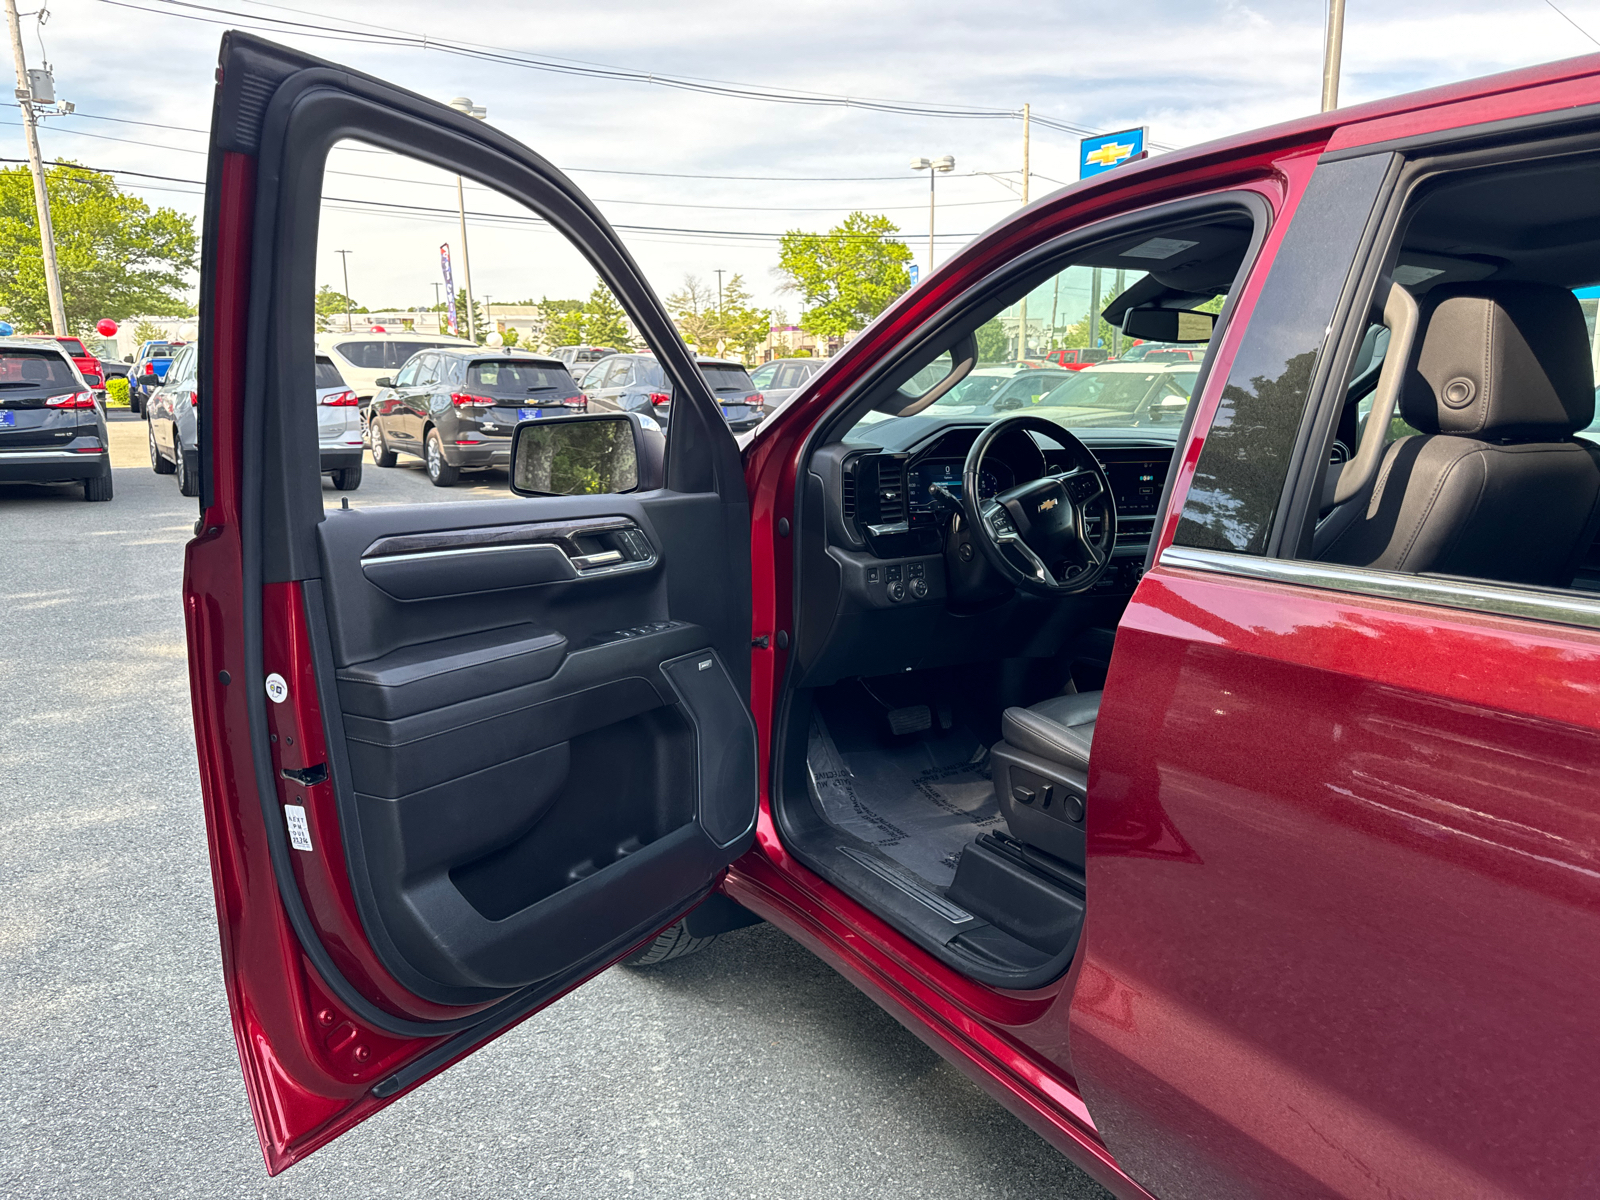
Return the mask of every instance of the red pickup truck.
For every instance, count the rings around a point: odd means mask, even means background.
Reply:
[[[98,358],[89,352],[80,339],[69,336],[55,336],[43,333],[38,333],[31,336],[43,339],[53,340],[60,344],[73,361],[91,388],[103,389],[105,384],[104,371]]]
[[[1042,361],[1064,367],[1070,370],[1080,370],[1096,363],[1107,361],[1112,357],[1108,349],[1097,347],[1084,347],[1049,351],[1042,356]]]
[[[1578,436],[1595,415],[1592,341],[1576,290],[1600,281],[1600,55],[1317,115],[1126,166],[1054,193],[967,245],[883,313],[740,447],[684,340],[620,239],[571,181],[503,132],[387,82],[233,31],[222,42],[204,220],[199,531],[185,553],[190,679],[225,979],[245,1086],[271,1172],[303,1158],[618,961],[660,962],[761,917],[820,956],[1121,1198],[1594,1197],[1600,1086],[1600,449]],[[675,397],[670,430],[634,412],[517,421],[509,496],[326,510],[306,412],[322,168],[337,138],[410,147],[517,202],[577,245],[652,349]],[[1015,412],[938,403],[978,365],[978,332],[1055,279],[1073,296],[1110,269],[1130,282],[1100,316],[1128,337],[1205,346],[1192,386],[1175,387],[1172,421],[1118,429],[1126,367]]]

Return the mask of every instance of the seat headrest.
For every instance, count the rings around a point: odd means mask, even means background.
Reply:
[[[1422,432],[1470,436],[1490,440],[1547,440],[1564,438],[1589,424],[1594,416],[1594,378],[1590,342],[1579,301],[1571,291],[1541,283],[1482,282],[1439,286],[1428,293],[1423,302],[1424,332],[1400,402],[1405,421]]]

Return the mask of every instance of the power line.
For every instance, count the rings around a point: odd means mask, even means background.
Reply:
[[[1546,4],[1596,46],[1600,46],[1600,40],[1598,40],[1551,0],[1545,0]]]
[[[612,222],[612,228],[624,232],[647,234],[668,234],[756,241],[777,241],[787,234],[761,231],[701,229],[620,223]],[[373,210],[401,215],[412,214],[429,218],[437,216],[455,217],[455,209],[432,206],[404,204],[347,197],[325,196],[322,202],[330,206],[343,206],[348,209]],[[203,187],[202,181],[115,168],[99,168],[76,163],[52,161],[49,166],[92,173],[132,176],[138,178]],[[544,218],[530,214],[498,213],[467,209],[467,215],[483,223],[549,226]],[[833,234],[827,235],[858,240],[901,240],[893,235],[865,234]],[[974,233],[939,233],[939,240],[966,241],[978,235]],[[21,163],[22,159],[0,157],[0,162]]]
[[[148,0],[158,8],[123,0],[99,0],[113,6],[217,25],[247,22],[255,30],[326,40],[435,51],[522,68],[613,81],[638,83],[723,97],[811,107],[843,107],[890,114],[952,119],[1018,120],[1021,110],[927,103],[764,88],[757,85],[654,73],[577,60],[565,60],[464,41],[438,38],[340,18],[343,28],[330,28],[328,16],[274,4],[262,6],[316,18],[314,23],[183,0]],[[1102,132],[1033,113],[1033,123],[1082,137]],[[1170,149],[1151,141],[1152,149]]]
[[[565,174],[600,174],[641,177],[743,182],[826,183],[855,182],[904,182],[911,176],[903,175],[859,177],[803,176],[760,176],[648,171],[606,168],[560,167]],[[53,120],[66,116],[130,124],[209,136],[209,130],[86,113],[79,110],[68,114],[50,114]],[[207,154],[206,150],[187,148],[66,128],[56,125],[55,131],[77,136],[124,142],[128,144],[195,154]],[[393,155],[382,148],[341,145],[333,148],[342,152]],[[952,174],[951,178],[978,178],[995,173],[973,171]],[[17,108],[15,103],[0,101],[0,106]],[[20,126],[19,122],[0,122]]]
[[[800,212],[834,212],[847,211],[860,205],[799,206],[709,205],[648,200],[607,199],[590,197],[597,203],[730,211]],[[420,186],[439,186],[454,187],[452,182],[420,180],[329,169],[325,172],[330,175]],[[166,146],[146,141],[85,132],[80,130],[57,130],[68,135],[203,155],[206,151]],[[946,202],[946,207],[977,206],[1012,203],[1004,198],[992,200]],[[907,205],[867,205],[875,211],[913,210],[921,212],[922,204]],[[23,127],[21,122],[0,121],[0,126]],[[492,189],[475,186],[473,190],[495,194]],[[907,177],[887,177],[896,182],[904,182]]]

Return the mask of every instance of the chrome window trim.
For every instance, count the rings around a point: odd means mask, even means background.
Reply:
[[[1308,561],[1278,559],[1170,545],[1160,554],[1161,567],[1235,576],[1523,619],[1600,629],[1600,594],[1593,598],[1562,589],[1505,585],[1454,577],[1406,574]]]

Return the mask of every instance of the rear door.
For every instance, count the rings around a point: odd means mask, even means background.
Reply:
[[[185,588],[193,704],[227,989],[246,1087],[270,1171],[282,1170],[646,941],[698,902],[753,839],[757,743],[747,704],[750,635],[749,516],[738,451],[702,378],[628,253],[592,205],[549,163],[490,127],[382,82],[236,32],[224,37],[210,151],[201,294],[202,515],[187,553]],[[392,219],[398,256],[416,228],[393,217],[397,178],[416,179],[411,197],[440,196],[459,173],[501,218],[472,241],[493,257],[498,227],[520,241],[528,286],[590,290],[596,276],[623,306],[675,385],[680,407],[648,491],[518,498],[488,475],[469,501],[430,488],[419,472],[389,472],[345,509],[321,485],[312,405],[314,296],[319,255]],[[324,173],[342,161],[390,183],[358,207],[346,177],[324,197]]]
[[[1599,616],[1591,573],[1569,588],[1512,586],[1502,577],[1341,565],[1313,557],[1312,521],[1327,504],[1338,414],[1349,413],[1354,359],[1391,280],[1412,289],[1451,269],[1471,281],[1496,276],[1485,246],[1501,248],[1511,287],[1548,287],[1559,271],[1592,277],[1597,260],[1580,251],[1593,227],[1600,81],[1468,106],[1467,119],[1521,117],[1457,134],[1416,132],[1451,113],[1424,112],[1398,123],[1407,140],[1324,155],[1289,221],[1264,284],[1240,299],[1244,327],[1201,398],[1158,555],[1122,620],[1093,745],[1087,877],[1091,906],[1071,1020],[1074,1069],[1098,1128],[1121,1166],[1156,1195],[1226,1200],[1248,1197],[1589,1197],[1597,1192],[1595,992],[1600,989]],[[1563,154],[1588,163],[1588,175],[1554,175],[1527,209],[1474,204],[1448,230],[1451,256],[1425,267],[1388,247],[1442,245],[1444,234],[1409,233],[1402,197],[1435,195],[1473,171],[1552,170]],[[1508,540],[1492,524],[1511,492],[1485,485],[1481,520],[1454,534],[1483,557],[1559,535],[1530,522]],[[1364,511],[1424,512],[1432,484],[1409,490],[1387,460]],[[1434,401],[1418,356],[1473,353],[1425,338],[1392,376]],[[1593,509],[1545,475],[1548,520],[1555,529]],[[1574,217],[1548,215],[1568,194],[1584,197]],[[1582,328],[1572,350],[1588,387]],[[1563,110],[1545,121],[1528,119],[1543,103]],[[1522,377],[1540,380],[1530,351]]]

